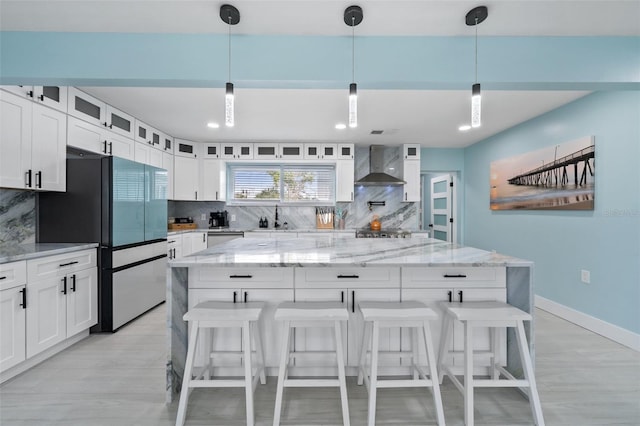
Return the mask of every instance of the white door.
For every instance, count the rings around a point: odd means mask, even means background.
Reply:
[[[26,334],[27,346],[27,359],[53,346],[66,338],[66,293],[69,289],[68,277],[56,277],[35,282],[29,282],[27,292],[27,312],[26,316],[27,330]]]
[[[454,204],[455,198],[453,195],[454,188],[452,175],[443,175],[431,179],[430,185],[431,189],[430,209],[431,213],[429,226],[432,231],[431,237],[437,239],[444,241],[453,242],[457,242],[455,228],[453,221]]]
[[[97,281],[96,268],[92,268],[77,272],[69,276],[67,298],[67,318],[66,322],[67,336],[68,338],[80,332],[89,328],[97,323]]]
[[[34,188],[33,174],[29,178],[29,172],[31,168],[31,160],[32,102],[19,96],[0,91],[0,187],[15,188]]]
[[[67,115],[61,112],[35,103],[33,107],[32,154],[32,167],[34,175],[34,187],[38,189],[64,192],[66,188],[66,156],[67,134]]]
[[[295,330],[294,347],[296,351],[335,351],[336,349],[333,328],[317,327],[319,328],[299,328]],[[346,288],[343,289],[295,289],[295,302],[316,301],[325,301],[342,302],[346,304],[348,297],[348,292]],[[330,366],[335,364],[335,358],[331,355],[327,355],[325,360],[320,361],[311,359],[307,360],[301,359],[296,361],[296,366],[317,365],[326,365]],[[347,324],[343,322],[342,336],[345,364],[347,360],[347,332],[348,334]],[[280,330],[282,325],[278,324]]]
[[[10,368],[25,360],[25,327],[26,323],[25,309],[23,306],[23,295],[25,291],[25,285],[1,291],[0,292],[0,372],[5,371]]]
[[[350,202],[354,201],[354,160],[338,160],[336,163],[336,202]]]
[[[134,160],[135,154],[135,145],[136,145],[134,140],[117,134],[113,132],[105,130],[104,134],[105,133],[107,145],[107,154],[130,160]]]
[[[68,116],[68,134],[67,145],[93,152],[105,154],[109,152],[107,142],[103,135],[104,131],[102,127],[96,126],[74,117]]]
[[[400,302],[400,288],[391,289],[373,288],[361,289],[349,289],[348,294],[349,322],[348,337],[348,366],[357,366],[359,362],[360,347],[362,342],[362,334],[364,326],[357,304],[362,301],[385,301]],[[400,351],[400,328],[381,328],[379,335],[379,346],[381,351]],[[400,358],[394,359],[390,357],[384,357],[384,364],[389,366],[400,365]]]
[[[198,186],[198,160],[194,158],[189,158],[175,155],[174,160],[174,200],[197,200]]]
[[[216,201],[220,200],[220,172],[221,162],[217,159],[201,159],[202,173],[202,199],[208,201]]]

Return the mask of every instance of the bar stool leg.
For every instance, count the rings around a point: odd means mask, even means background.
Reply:
[[[419,377],[418,367],[419,365],[419,355],[418,336],[418,332],[417,327],[410,327],[412,341],[411,342],[412,347],[413,379],[418,381]]]
[[[464,402],[464,410],[465,426],[474,426],[474,398],[473,375],[473,328],[467,320],[464,323]]]
[[[184,425],[189,394],[192,375],[193,364],[195,355],[197,339],[199,331],[199,321],[193,321],[191,331],[189,337],[186,363],[183,378],[176,420],[176,426],[180,426]]]
[[[204,368],[205,368],[203,376],[204,380],[210,380],[213,375],[213,364],[212,360],[213,344],[214,339],[213,338],[214,329],[212,328],[204,329],[201,335],[201,345],[204,349],[204,353],[205,357],[204,361],[205,363]]]
[[[265,372],[266,368],[266,364],[259,324],[254,321],[253,326],[254,339],[256,343],[256,352],[260,363],[258,367],[257,367],[260,372],[260,383],[264,385],[266,382],[266,377]]]
[[[445,425],[445,423],[442,400],[436,367],[436,361],[431,332],[428,321],[424,321],[423,326],[423,335],[425,343],[425,349],[426,351],[430,378],[432,382],[432,391],[437,418],[438,425],[443,426]]]
[[[340,321],[334,321],[334,333],[336,341],[336,351],[338,370],[338,374],[340,385],[341,400],[342,408],[343,422],[344,426],[349,426],[350,424],[349,411],[347,395],[343,348],[342,343],[342,333]]]
[[[245,384],[246,408],[247,426],[253,426],[255,420],[254,416],[253,397],[252,363],[251,356],[252,349],[251,346],[251,341],[250,324],[248,321],[244,321],[243,326],[243,345]]]
[[[285,376],[288,364],[289,354],[290,325],[290,321],[283,321],[283,337],[281,349],[281,355],[278,376],[277,389],[273,422],[273,426],[279,426],[282,406],[283,393]]]
[[[366,360],[372,326],[372,322],[364,322],[363,332],[362,339],[361,338],[362,343],[360,347],[360,352],[358,372],[358,377],[357,384],[362,385],[364,381],[364,377],[367,373],[366,372]]]
[[[534,420],[537,426],[543,426],[545,425],[540,401],[534,374],[532,362],[522,320],[517,322],[517,331],[516,335],[519,348],[520,356],[523,367],[525,379],[529,382],[529,398]]]
[[[440,338],[440,342],[438,354],[437,369],[439,373],[438,380],[439,383],[442,384],[444,375],[444,368],[445,358],[448,353],[448,349],[450,338],[449,330],[451,326],[451,320],[450,316],[445,312],[442,324]]]
[[[368,416],[368,426],[375,426],[377,379],[378,360],[379,340],[379,325],[377,321],[373,321],[371,356],[371,367],[370,380],[369,393]]]

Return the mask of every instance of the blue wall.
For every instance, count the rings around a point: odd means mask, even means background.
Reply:
[[[535,261],[535,293],[541,296],[636,333],[640,331],[640,92],[597,92],[464,149],[466,244]],[[595,135],[596,156],[595,211],[490,211],[489,206],[489,168],[492,161],[577,139],[589,135]],[[580,281],[580,269],[591,270],[591,284],[585,284]]]

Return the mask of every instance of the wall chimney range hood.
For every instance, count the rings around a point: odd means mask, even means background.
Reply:
[[[355,182],[355,185],[372,186],[383,186],[392,185],[397,186],[405,184],[406,182],[384,172],[384,145],[370,145],[370,173],[362,178]]]

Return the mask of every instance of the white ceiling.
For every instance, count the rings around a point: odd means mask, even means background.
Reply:
[[[359,90],[359,128],[339,131],[333,127],[347,116],[345,92],[340,90],[312,90],[236,89],[236,126],[231,129],[223,127],[213,130],[206,127],[208,121],[219,121],[223,114],[223,89],[85,87],[88,92],[174,136],[197,141],[342,141],[363,144],[375,143],[396,144],[413,142],[436,147],[464,147],[585,95],[584,91],[483,91],[483,126],[462,134],[456,128],[469,121],[469,91],[439,91]],[[464,24],[464,14],[473,7],[484,3],[489,9],[489,17],[480,28],[481,35],[525,35],[538,36],[561,35],[640,35],[640,1],[580,1],[574,0],[534,1],[475,1],[295,0],[281,1],[259,0],[231,0],[241,13],[241,21],[233,30],[234,34],[286,34],[349,35],[351,29],[342,21],[344,9],[353,3],[363,7],[364,21],[357,27],[358,35],[472,35],[470,28]],[[177,33],[227,33],[228,27],[218,16],[220,6],[225,1],[119,0],[71,0],[20,1],[2,0],[0,4],[0,27],[6,31],[168,32]],[[381,136],[371,135],[370,130],[385,130]]]

